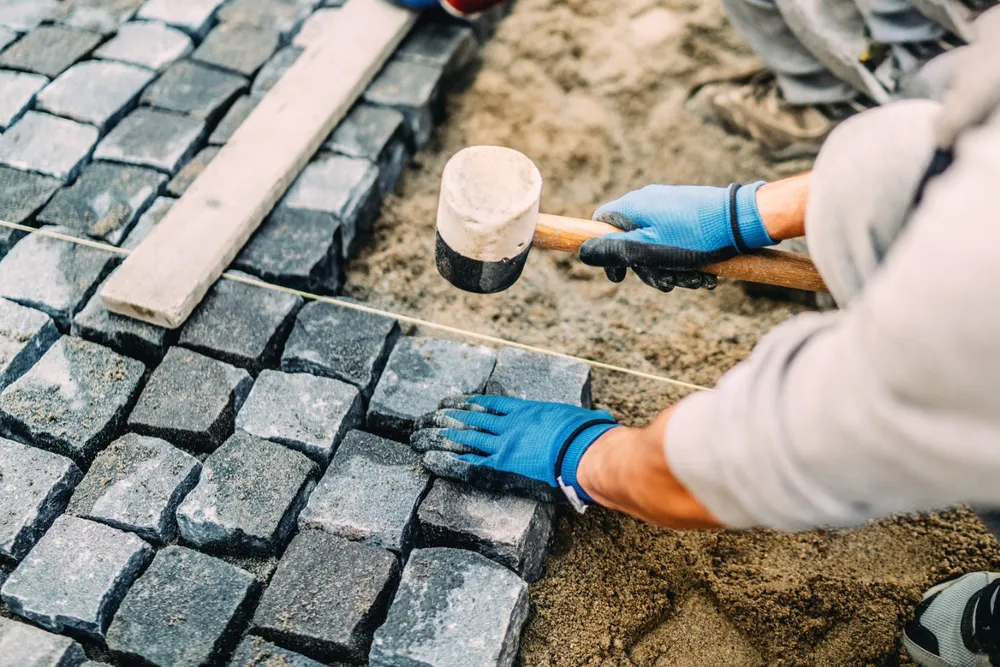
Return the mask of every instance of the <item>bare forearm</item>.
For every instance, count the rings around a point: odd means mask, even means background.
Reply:
[[[682,529],[715,528],[720,524],[680,483],[670,471],[664,454],[663,437],[671,413],[668,409],[646,428],[619,428],[611,430],[594,443],[581,460],[577,474],[580,485],[599,504],[654,524]]]
[[[808,194],[811,181],[811,171],[797,176],[769,183],[759,188],[756,195],[757,207],[770,237],[777,241],[805,236],[805,214]]]

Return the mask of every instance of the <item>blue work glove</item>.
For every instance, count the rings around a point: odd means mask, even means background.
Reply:
[[[394,0],[399,4],[410,9],[421,10],[427,9],[439,6],[439,0]]]
[[[746,186],[732,185],[727,188],[702,186],[650,185],[603,206],[596,211],[594,219],[611,224],[624,231],[589,240],[581,246],[580,257],[585,264],[603,267],[612,282],[624,281],[627,268],[632,268],[645,283],[667,293],[677,287],[714,289],[717,283],[715,276],[699,272],[701,268],[751,250],[775,244],[767,232],[756,205],[756,191],[765,183],[761,181]]]
[[[423,418],[411,438],[411,446],[423,453],[434,450],[450,452],[458,459],[467,463],[536,480],[562,489],[571,503],[580,511],[592,500],[578,484],[576,474],[579,463],[586,450],[604,433],[618,425],[615,419],[605,411],[589,410],[565,404],[538,402],[498,396],[477,396],[466,399],[460,398],[446,399],[441,405],[442,409]]]

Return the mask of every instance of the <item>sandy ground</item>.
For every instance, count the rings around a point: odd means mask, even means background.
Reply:
[[[754,61],[725,21],[716,1],[681,0],[522,0],[486,50],[483,70],[471,88],[451,101],[449,120],[404,180],[401,195],[388,201],[373,244],[349,269],[353,295],[377,304],[449,324],[706,385],[744,358],[763,333],[802,307],[750,298],[730,283],[713,292],[659,294],[631,278],[619,287],[568,256],[535,251],[519,284],[499,296],[474,296],[458,292],[438,277],[433,264],[433,229],[439,176],[447,157],[468,144],[501,144],[519,149],[534,159],[547,179],[543,206],[550,213],[588,216],[597,204],[651,182],[717,184],[783,176],[809,165],[768,165],[750,145],[698,120],[683,109],[688,90],[697,81],[745,70]],[[522,665],[742,666],[747,665],[892,665],[906,662],[898,639],[911,605],[926,586],[947,575],[1000,564],[1000,548],[973,515],[963,510],[925,518],[902,518],[853,531],[779,535],[768,532],[682,534],[650,527],[599,509],[581,518],[564,516],[546,579],[531,588],[535,612],[527,629],[520,658]],[[595,401],[628,423],[643,423],[686,392],[669,386],[599,371],[595,377]]]

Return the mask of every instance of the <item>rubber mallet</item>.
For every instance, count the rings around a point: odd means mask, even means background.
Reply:
[[[620,230],[603,222],[543,214],[539,213],[542,182],[541,173],[529,158],[515,150],[493,146],[476,146],[463,149],[448,162],[443,173],[437,221],[436,262],[440,274],[456,287],[473,293],[488,294],[506,290],[519,279],[531,246],[575,253],[586,240]],[[761,250],[705,267],[704,272],[732,279],[816,292],[828,291],[812,261],[804,255],[772,250]]]

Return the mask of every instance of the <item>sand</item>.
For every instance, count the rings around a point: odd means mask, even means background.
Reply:
[[[375,304],[449,324],[708,386],[748,354],[761,335],[804,307],[746,296],[739,286],[724,283],[714,292],[657,293],[632,277],[619,286],[569,256],[535,250],[518,285],[500,295],[478,296],[457,292],[435,273],[433,258],[433,231],[439,178],[447,158],[469,144],[499,144],[528,153],[544,174],[543,208],[550,213],[589,217],[596,205],[649,183],[725,184],[781,177],[809,167],[807,163],[769,165],[749,142],[727,135],[684,109],[689,89],[698,82],[747,70],[755,61],[725,21],[717,3],[680,0],[522,0],[485,51],[483,69],[470,89],[450,100],[450,118],[406,175],[399,195],[388,199],[372,245],[349,268],[350,294]],[[1000,547],[967,509],[923,518],[899,518],[853,531],[781,535],[767,532],[683,534],[654,528],[600,509],[581,517],[562,516],[553,555],[546,561],[547,576],[530,590],[535,611],[526,631],[519,662],[524,666],[891,665],[906,663],[899,632],[921,590],[941,578],[969,570],[1000,567]],[[595,373],[595,401],[627,423],[644,423],[688,391],[608,372]]]

